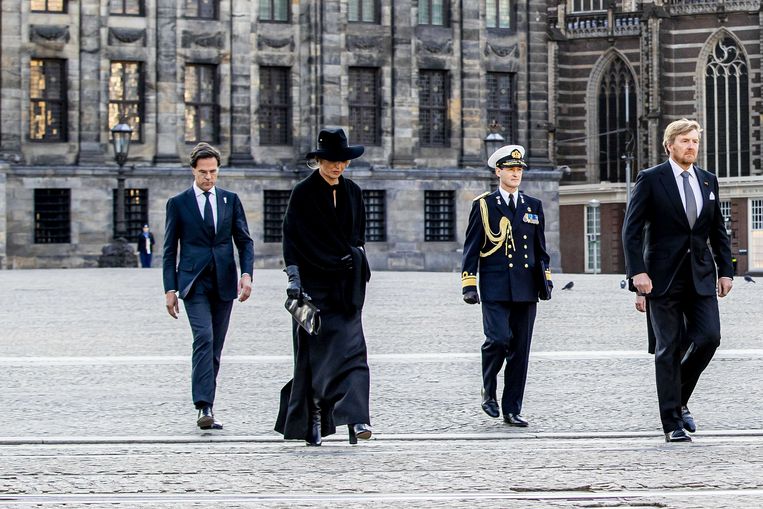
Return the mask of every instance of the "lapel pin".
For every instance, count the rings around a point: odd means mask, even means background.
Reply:
[[[704,185],[706,186],[710,186],[709,185],[708,181],[704,181]]]
[[[227,197],[223,197],[224,204],[228,205],[227,204]]]

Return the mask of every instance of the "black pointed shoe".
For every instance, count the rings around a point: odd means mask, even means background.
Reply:
[[[496,418],[500,416],[499,406],[495,398],[486,393],[483,387],[481,391],[481,398],[482,396],[481,406],[484,412],[491,417]]]
[[[690,436],[686,432],[683,428],[677,428],[677,429],[665,434],[665,441],[669,443],[676,442],[691,442],[692,440]]]
[[[686,406],[682,406],[681,410],[682,414],[683,426],[685,430],[692,433],[696,432],[696,424],[690,411]]]
[[[368,424],[358,423],[359,424],[348,425],[349,433],[349,444],[357,444],[357,439],[366,440],[371,439],[372,433],[372,429]]]
[[[214,414],[211,406],[207,405],[199,409],[198,413],[197,422],[197,426],[201,429],[212,429],[215,424]],[[222,425],[219,427],[222,428]]]
[[[504,415],[504,422],[511,426],[522,427],[527,427],[530,423],[518,414],[508,413]]]

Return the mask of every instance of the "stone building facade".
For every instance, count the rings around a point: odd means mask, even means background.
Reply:
[[[556,0],[549,2],[549,56],[551,75],[549,120],[557,127],[553,137],[552,161],[566,173],[560,191],[562,268],[566,272],[597,272],[622,273],[625,269],[620,235],[628,196],[628,181],[634,181],[637,171],[667,159],[662,146],[662,133],[669,122],[684,117],[698,120],[704,128],[698,165],[719,176],[721,207],[726,219],[738,273],[763,272],[763,149],[761,84],[762,80],[763,8],[759,0],[656,0],[652,1]]]
[[[552,166],[547,1],[322,0],[1,0],[0,149],[4,163],[0,164],[0,266],[7,268],[95,266],[102,247],[114,234],[116,168],[111,150],[109,128],[125,117],[133,128],[126,184],[128,233],[148,221],[162,246],[165,201],[191,184],[186,158],[196,141],[212,141],[224,154],[220,186],[239,193],[247,211],[259,268],[280,265],[280,221],[290,188],[308,172],[303,160],[322,126],[344,126],[352,143],[364,143],[367,152],[347,172],[367,193],[371,237],[368,249],[374,269],[457,270],[471,198],[495,186],[495,177],[485,166],[485,141],[492,120],[498,120],[506,140],[527,146],[530,169],[525,175],[525,190],[545,200],[547,238],[555,268],[560,267],[558,186],[562,173]]]

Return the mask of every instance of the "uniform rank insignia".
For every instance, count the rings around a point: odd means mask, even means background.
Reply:
[[[537,214],[526,213],[523,218],[523,221],[530,224],[539,224],[539,218]]]

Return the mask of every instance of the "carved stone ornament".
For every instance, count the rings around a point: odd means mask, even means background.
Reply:
[[[294,51],[295,45],[293,36],[282,38],[273,38],[262,35],[258,35],[257,42],[257,46],[260,51],[267,48],[276,49],[286,48],[290,51]]]
[[[440,41],[424,40],[419,40],[419,46],[429,53],[434,54],[448,54],[452,53],[452,39],[448,39]]]
[[[30,25],[30,41],[50,48],[59,49],[70,40],[69,26],[51,25]]]
[[[485,47],[484,53],[486,56],[492,53],[499,57],[503,58],[510,57],[515,57],[518,50],[518,45],[515,44],[510,46],[500,46],[494,45],[488,42]]]
[[[346,35],[346,46],[348,51],[357,50],[377,50],[382,47],[382,42],[379,37],[354,35]]]
[[[187,30],[184,30],[182,35],[181,44],[183,48],[190,48],[192,45],[205,48],[224,49],[224,40],[222,31],[210,34],[206,33],[197,34]]]
[[[146,30],[144,29],[118,28],[110,26],[108,36],[108,45],[123,44],[133,44],[139,42],[139,45],[144,46],[146,45]]]

